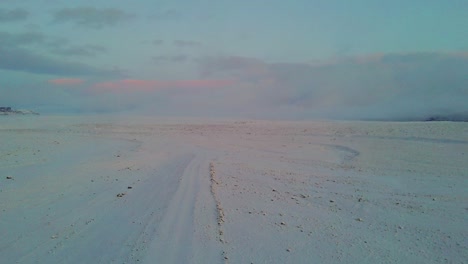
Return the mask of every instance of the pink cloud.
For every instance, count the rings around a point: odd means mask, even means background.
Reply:
[[[214,79],[208,80],[176,80],[168,81],[150,80],[128,79],[123,80],[111,81],[98,83],[92,86],[91,90],[95,92],[121,92],[125,93],[134,92],[149,92],[159,90],[169,89],[173,89],[212,88],[220,88],[232,85],[237,82],[233,80],[218,80]]]
[[[50,83],[56,85],[75,85],[83,83],[84,81],[83,79],[75,78],[61,78],[57,79],[52,79],[47,81]]]

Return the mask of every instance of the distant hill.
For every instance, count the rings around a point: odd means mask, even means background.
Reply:
[[[0,115],[39,115],[39,113],[30,110],[22,109],[14,109],[10,107],[0,107]]]
[[[430,114],[422,115],[404,116],[400,115],[400,116],[381,118],[370,118],[358,119],[365,121],[377,121],[400,122],[436,122],[440,121],[459,122],[468,122],[468,112],[457,112],[459,113],[441,114]]]
[[[456,114],[452,115],[436,115],[427,117],[424,121],[445,121],[464,122],[468,122],[468,114]]]

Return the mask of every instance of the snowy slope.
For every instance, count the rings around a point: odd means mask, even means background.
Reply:
[[[346,122],[302,122],[238,120],[166,119],[127,117],[43,117],[2,119],[0,125],[0,263],[375,263],[462,263],[468,259],[467,207],[468,171],[468,124],[444,122],[418,123]]]

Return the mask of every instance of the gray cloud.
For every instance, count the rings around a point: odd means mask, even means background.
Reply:
[[[152,60],[157,63],[166,62],[184,62],[188,60],[188,56],[184,54],[180,54],[178,55],[171,55],[173,56],[164,55],[156,56],[152,57]]]
[[[181,47],[188,47],[201,46],[201,44],[200,42],[184,40],[174,40],[173,43],[174,46]]]
[[[160,39],[157,39],[152,42],[152,43],[157,46],[164,44],[164,40]]]
[[[7,46],[20,46],[36,44],[40,44],[45,42],[46,38],[43,34],[35,32],[22,33],[14,34],[6,32],[0,32],[0,45],[4,47]]]
[[[32,73],[41,74],[48,74],[62,76],[119,76],[123,74],[117,70],[106,70],[93,67],[82,63],[58,60],[43,55],[35,54],[25,49],[15,48],[4,48],[0,47],[0,69]]]
[[[168,9],[161,12],[152,14],[149,18],[151,19],[158,20],[172,20],[181,18],[181,15],[179,11],[175,9]]]
[[[98,45],[93,45],[89,44],[85,45],[74,45],[70,46],[68,39],[50,37],[38,32],[15,33],[15,34],[10,33],[6,32],[0,32],[0,45],[4,47],[4,48],[8,47],[13,48],[31,46],[35,46],[40,47],[53,53],[65,56],[83,56],[87,57],[94,56],[98,55],[99,53],[106,52],[106,48],[102,46]]]
[[[267,63],[253,58],[233,57],[206,58],[199,60],[202,74],[213,77],[219,76],[236,78],[245,86],[252,89],[243,89],[244,93],[255,93],[255,103],[260,111],[286,117],[303,118],[317,117],[326,118],[353,119],[423,120],[433,116],[455,115],[460,114],[468,115],[468,68],[468,53],[410,53],[408,54],[391,54],[351,58],[313,64],[299,63]],[[277,109],[283,109],[280,114]]]
[[[98,55],[107,51],[108,50],[104,47],[99,45],[92,45],[88,44],[88,45],[77,46],[65,47],[59,47],[52,50],[54,53],[59,54],[65,56],[75,56],[90,57]]]
[[[204,57],[193,61],[198,63],[203,79],[231,80],[236,84],[214,89],[198,89],[194,92],[184,90],[150,91],[138,90],[121,93],[85,94],[86,88],[82,87],[82,94],[70,94],[80,90],[79,86],[66,90],[69,102],[60,107],[77,111],[96,111],[100,112],[139,111],[171,115],[206,115],[266,118],[281,118],[304,119],[319,118],[397,120],[423,120],[433,117],[468,117],[468,75],[468,53],[409,53],[407,54],[380,54],[368,56],[339,58],[334,60],[310,63],[271,63],[254,58],[234,56],[228,57]],[[93,76],[85,79],[115,79],[109,76],[118,72],[94,68],[83,64],[55,60],[20,49],[6,49],[2,47],[0,51],[0,69],[28,72],[68,76]],[[153,58],[155,62],[175,62],[189,60],[184,54],[178,55],[161,55]],[[21,103],[21,96],[0,87],[1,94],[0,101],[4,98],[16,98]],[[50,105],[61,101],[61,97],[51,100],[42,93],[40,100]],[[159,100],[156,105],[153,100]]]
[[[0,22],[11,22],[22,21],[26,20],[29,15],[29,12],[23,9],[18,8],[16,9],[9,10],[5,9],[0,9]]]
[[[114,26],[121,22],[126,21],[134,17],[134,15],[125,12],[119,9],[113,8],[99,9],[91,7],[80,7],[76,8],[65,8],[58,11],[54,14],[54,23],[63,23],[70,22],[80,26],[91,28],[99,29],[106,26]]]
[[[267,63],[258,59],[239,56],[228,56],[226,57],[206,57],[195,59],[195,62],[199,63],[201,67],[201,75],[205,77],[213,76],[226,77],[232,76],[244,79],[244,80],[259,77],[266,73],[268,65]]]

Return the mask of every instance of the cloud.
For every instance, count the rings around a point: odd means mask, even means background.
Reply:
[[[235,76],[244,80],[254,78],[260,78],[266,74],[269,74],[268,69],[269,65],[265,62],[255,58],[251,58],[239,56],[229,56],[225,57],[207,57],[195,59],[196,62],[200,64],[202,76]]]
[[[66,47],[58,47],[53,49],[53,52],[64,56],[73,56],[92,57],[98,55],[107,51],[108,50],[104,47],[99,45],[91,45],[87,44],[89,45],[76,46]]]
[[[0,9],[0,22],[13,22],[22,21],[26,20],[29,15],[29,12],[23,9],[19,8],[10,10],[4,9]]]
[[[114,26],[120,23],[128,20],[134,17],[134,15],[125,12],[119,9],[113,8],[98,9],[93,7],[79,7],[75,8],[65,8],[58,11],[54,13],[54,23],[63,23],[70,22],[76,25],[85,27],[90,28],[99,29],[106,26]]]
[[[173,80],[169,81],[151,80],[126,79],[124,80],[112,81],[97,83],[91,87],[91,91],[99,93],[105,92],[118,93],[150,92],[161,90],[170,89],[183,89],[206,88],[210,89],[215,88],[220,88],[233,85],[236,83],[232,80],[212,79],[200,80]]]
[[[4,47],[8,46],[10,47],[23,46],[30,45],[41,44],[45,42],[46,38],[42,33],[32,32],[22,33],[18,33],[14,34],[6,32],[0,32],[0,45]]]
[[[39,32],[14,33],[4,32],[0,32],[0,45],[4,47],[9,47],[14,48],[20,46],[24,47],[27,46],[39,46],[46,49],[51,51],[52,53],[67,56],[87,56],[85,57],[95,56],[101,53],[107,51],[105,47],[98,45],[93,45],[89,44],[85,45],[80,45],[68,46],[68,40],[61,38],[53,38],[45,35]]]
[[[229,116],[241,117],[307,119],[320,118],[374,120],[423,120],[443,117],[468,116],[468,53],[414,53],[366,54],[362,56],[334,58],[326,61],[315,61],[307,63],[288,63],[270,62],[255,58],[235,56],[204,57],[192,60],[199,70],[200,77],[190,80],[164,80],[120,79],[125,77],[115,77],[116,72],[94,68],[87,65],[55,60],[21,49],[0,47],[0,68],[15,71],[11,72],[0,71],[3,76],[18,75],[18,80],[26,79],[19,72],[46,73],[64,77],[48,80],[49,76],[37,86],[46,86],[39,92],[31,88],[20,91],[33,90],[38,101],[49,104],[70,100],[61,107],[84,111],[112,112],[121,111],[137,111],[165,115]],[[21,103],[17,88],[10,90],[0,87],[0,101],[8,102],[8,98]],[[153,58],[158,62],[168,62],[187,59],[180,55],[164,55]],[[88,80],[102,79],[103,75],[108,81],[92,83]],[[62,85],[72,85],[73,89],[60,89]],[[54,100],[49,98],[49,93],[54,93]]]
[[[0,47],[0,69],[33,73],[38,74],[48,74],[62,76],[120,76],[123,74],[117,70],[109,70],[101,69],[81,63],[54,59],[43,55],[33,53],[27,50],[18,48],[4,48]]]
[[[159,46],[163,44],[164,44],[164,40],[160,39],[157,39],[152,42],[152,43],[157,46]]]
[[[48,80],[48,83],[56,85],[67,85],[65,86],[71,85],[75,85],[84,83],[84,80],[79,78],[60,78],[58,79],[54,79]]]
[[[187,55],[183,54],[178,54],[180,55],[174,55],[170,56],[166,55],[153,56],[152,59],[153,61],[157,63],[170,62],[185,62],[187,61],[189,57]]]
[[[468,114],[468,74],[468,56],[464,53],[409,53],[405,54],[372,54],[359,57],[347,57],[319,63],[270,63],[253,58],[237,57],[219,57],[203,58],[198,60],[201,74],[208,78],[235,78],[243,89],[239,93],[251,94],[258,113],[263,112],[265,116],[273,115],[291,118],[310,118],[314,117],[348,119],[411,120],[423,120],[431,116],[453,115],[459,113]]]
[[[175,9],[168,9],[161,12],[153,14],[149,17],[150,19],[159,20],[172,20],[181,18],[181,15],[179,11]]]
[[[174,40],[173,43],[174,46],[179,47],[190,47],[201,46],[201,44],[200,42],[184,40]]]
[[[374,60],[348,59],[325,66],[319,66],[280,64],[272,65],[270,69],[279,87],[295,87],[288,93],[283,93],[282,98],[277,98],[281,103],[302,108],[305,112],[316,113],[326,116],[341,118],[404,120],[420,120],[432,115],[449,114],[468,111],[468,107],[462,102],[468,99],[468,92],[463,92],[468,84],[468,78],[464,77],[468,71],[468,60],[462,58],[456,54],[432,53],[413,53],[409,54],[389,54],[375,57]]]

